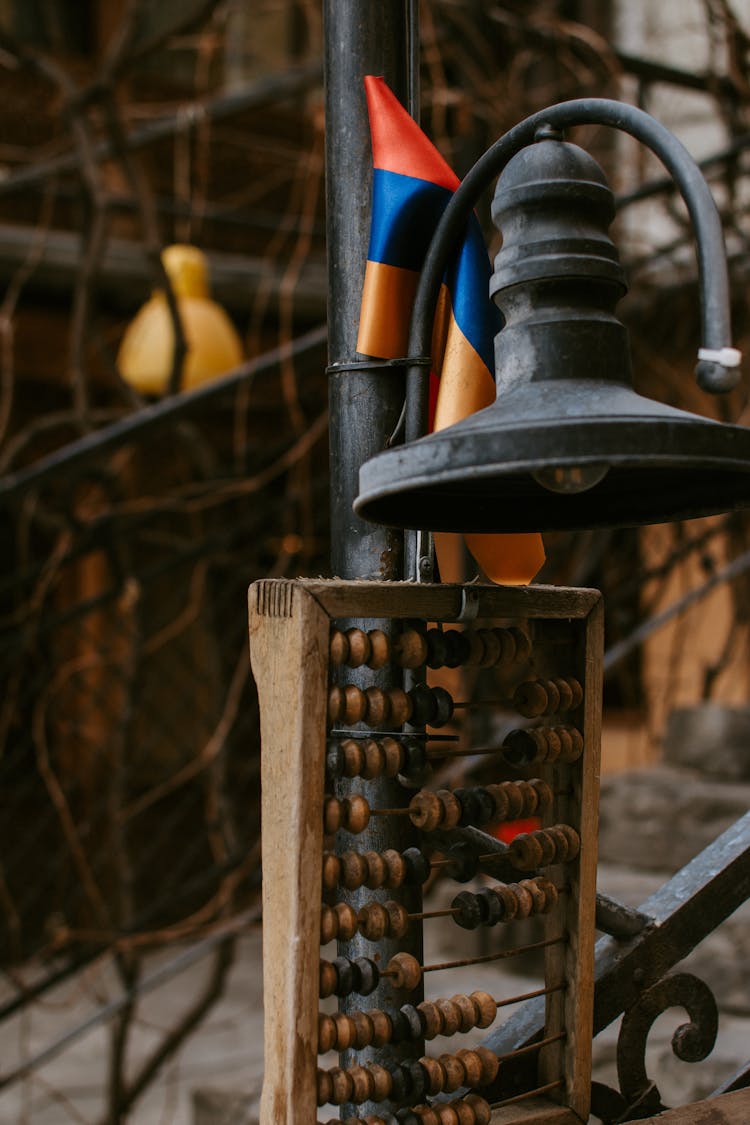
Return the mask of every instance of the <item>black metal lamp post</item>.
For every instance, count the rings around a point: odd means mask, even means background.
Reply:
[[[466,532],[517,531],[633,525],[692,517],[750,505],[750,428],[722,424],[645,398],[632,390],[627,333],[613,311],[626,286],[615,247],[606,231],[614,215],[614,200],[601,169],[586,152],[564,141],[559,130],[579,124],[612,124],[650,146],[672,174],[687,205],[696,234],[702,295],[703,339],[696,374],[702,388],[715,394],[731,389],[738,382],[740,354],[730,346],[728,278],[720,220],[705,180],[689,154],[669,131],[641,110],[609,100],[584,99],[560,104],[536,114],[509,131],[476,164],[452,198],[433,240],[420,281],[412,320],[409,357],[420,362],[408,368],[406,442],[377,455],[362,465],[355,510],[367,519],[390,526]],[[429,353],[434,308],[446,264],[480,195],[500,172],[492,214],[504,237],[490,288],[506,322],[496,339],[497,400],[491,406],[438,433],[424,437],[427,395],[424,356]]]

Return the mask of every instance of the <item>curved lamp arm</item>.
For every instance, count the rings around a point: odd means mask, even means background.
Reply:
[[[739,353],[731,347],[731,336],[728,274],[721,222],[714,201],[704,177],[685,147],[668,129],[646,112],[615,100],[587,98],[563,102],[533,114],[507,132],[487,150],[467,174],[448,203],[429,246],[417,289],[410,328],[408,358],[423,361],[407,367],[406,412],[406,442],[414,440],[426,432],[428,380],[423,358],[430,353],[433,322],[439,290],[452,248],[458,243],[472,211],[481,196],[514,155],[533,142],[540,126],[549,126],[560,130],[583,124],[607,125],[628,133],[652,150],[671,174],[687,207],[696,237],[701,296],[703,342],[695,375],[701,388],[712,393],[722,393],[735,387],[739,379]]]

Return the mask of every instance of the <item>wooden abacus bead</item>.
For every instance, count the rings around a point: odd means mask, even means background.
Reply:
[[[367,827],[370,817],[370,810],[369,805],[365,798],[356,794],[343,799],[341,803],[341,826],[352,834],[359,834]]]
[[[527,661],[531,655],[531,641],[525,632],[517,627],[513,626],[507,630],[513,637],[515,644],[514,663],[520,663]]]
[[[329,1074],[332,1086],[332,1092],[329,1100],[332,1105],[341,1105],[352,1100],[352,1096],[354,1091],[354,1086],[350,1072],[341,1067],[334,1067],[329,1070]]]
[[[338,1051],[346,1050],[354,1044],[356,1036],[356,1027],[351,1017],[347,1014],[340,1012],[336,1012],[332,1017],[335,1028],[335,1046]]]
[[[337,957],[331,962],[336,972],[336,985],[334,991],[335,995],[340,996],[345,996],[357,990],[357,986],[359,982],[359,975],[352,961],[344,957]]]
[[[332,742],[327,745],[325,768],[326,774],[329,779],[336,779],[344,776],[345,762],[345,756],[341,744],[337,742]]]
[[[429,877],[431,870],[431,866],[429,861],[425,855],[416,847],[406,849],[402,854],[402,857],[406,866],[406,876],[405,881],[410,885],[419,886],[425,883]]]
[[[513,704],[516,710],[525,717],[530,718],[537,717],[545,713],[549,703],[549,696],[543,684],[537,680],[529,680],[518,685],[513,695]]]
[[[443,1020],[443,1029],[440,1035],[455,1035],[461,1025],[461,1010],[455,1006],[452,1000],[440,999],[442,1000],[435,1000],[435,1007],[439,1010]]]
[[[565,833],[568,841],[569,851],[568,852],[567,861],[576,859],[580,852],[581,843],[579,834],[573,827],[567,824],[562,824],[555,826]]]
[[[552,764],[560,757],[562,750],[562,742],[556,728],[550,727],[544,731],[545,741],[545,762]]]
[[[387,777],[391,778],[396,777],[403,768],[405,764],[406,754],[403,745],[387,735],[381,742],[380,745],[384,760],[384,772]],[[393,718],[393,705],[391,718]]]
[[[480,904],[476,895],[467,891],[462,891],[451,901],[451,909],[455,911],[453,918],[454,922],[462,928],[470,930],[478,928],[482,923],[482,912]]]
[[[403,885],[407,871],[407,865],[402,855],[394,849],[387,849],[381,854],[386,867],[387,875],[383,885],[388,889],[394,889]]]
[[[337,921],[338,929],[337,938],[341,941],[349,941],[354,937],[358,930],[357,913],[353,907],[348,904],[343,902],[338,902],[333,908]]]
[[[542,849],[542,857],[540,866],[545,867],[557,862],[562,862],[562,855],[560,849],[563,844],[564,837],[559,836],[548,829],[541,829],[536,832],[535,835],[539,842]]]
[[[463,1099],[457,1099],[452,1102],[447,1104],[446,1108],[452,1109],[457,1114],[458,1125],[476,1125],[476,1115],[474,1109]]]
[[[469,998],[474,1007],[475,1013],[475,1026],[483,1029],[488,1027],[493,1023],[496,1018],[497,1012],[497,1004],[493,997],[480,989],[471,993]]]
[[[349,778],[358,776],[361,770],[363,762],[363,756],[361,744],[357,740],[351,739],[346,739],[340,745],[340,749],[343,759],[342,776]]]
[[[389,1014],[378,1009],[371,1009],[368,1013],[369,1019],[372,1025],[372,1033],[371,1044],[376,1047],[380,1047],[391,1041],[392,1035],[392,1022]]]
[[[559,701],[558,710],[562,712],[566,712],[572,708],[573,698],[573,690],[571,685],[567,679],[560,677],[555,677],[552,682],[556,685],[559,693]]]
[[[419,1105],[413,1107],[412,1114],[418,1123],[418,1125],[440,1125],[440,1120],[436,1106]]]
[[[330,1072],[318,1068],[316,1074],[317,1096],[317,1102],[318,1106],[325,1105],[331,1103],[333,1095],[333,1084]]]
[[[441,804],[442,812],[440,823],[440,827],[447,830],[456,827],[459,823],[462,813],[462,808],[459,801],[451,790],[446,789],[436,790],[436,795]]]
[[[374,670],[378,670],[386,665],[390,658],[390,643],[385,633],[382,630],[374,629],[368,632],[368,638],[370,642],[371,653],[368,662],[369,667]]]
[[[566,681],[572,690],[573,696],[570,709],[575,710],[580,707],[583,701],[583,688],[579,681],[574,677],[565,677]]]
[[[349,654],[349,644],[348,639],[345,633],[337,629],[331,631],[329,642],[329,659],[331,664],[338,666],[345,664],[347,662]]]
[[[480,667],[486,668],[495,666],[500,662],[502,654],[502,642],[496,631],[492,629],[480,629],[478,631],[484,646],[484,652],[482,660],[480,662]]]
[[[474,1117],[475,1125],[490,1125],[492,1113],[489,1103],[479,1095],[475,1093],[470,1093],[463,1098],[464,1104],[470,1106],[474,1113]]]
[[[463,664],[468,660],[470,653],[470,643],[465,632],[455,629],[444,631],[444,636],[447,646],[447,651],[445,661],[446,667],[453,668],[458,667]]]
[[[372,1098],[374,1091],[374,1082],[373,1077],[368,1067],[361,1066],[354,1066],[349,1069],[349,1074],[352,1081],[353,1089],[351,1100],[354,1104],[360,1104]]]
[[[547,865],[553,863],[566,863],[569,857],[570,845],[566,835],[559,826],[553,826],[544,830],[544,834],[550,842],[549,858],[543,859],[543,865]]]
[[[338,701],[338,710],[332,720],[342,721],[350,725],[363,721],[367,710],[367,699],[365,693],[355,685],[349,683],[342,689],[338,687],[331,688],[331,694],[338,693],[335,697]],[[329,703],[329,717],[331,714],[331,707]]]
[[[364,631],[356,627],[346,630],[346,635],[349,645],[349,653],[347,661],[348,665],[353,668],[359,667],[365,664],[369,661],[371,654],[371,646],[369,637]]]
[[[561,698],[560,691],[556,680],[545,680],[544,685],[548,698],[547,706],[545,710],[545,714],[556,714],[560,709],[560,702]]]
[[[471,666],[478,666],[481,662],[484,656],[484,644],[481,637],[477,631],[467,631],[465,635],[467,639],[469,647],[469,651],[465,663]]]
[[[423,832],[431,832],[440,825],[443,817],[443,806],[437,794],[432,791],[423,789],[413,796],[409,805],[409,813],[412,823]]]
[[[380,853],[373,851],[367,851],[361,854],[361,858],[364,866],[362,881],[358,886],[364,885],[369,889],[376,889],[382,886],[386,876],[386,865]]]
[[[493,926],[504,920],[504,909],[502,899],[495,893],[494,888],[484,887],[477,894],[478,903],[482,912],[482,924],[486,926]]]
[[[412,719],[413,711],[413,704],[409,694],[400,688],[391,688],[388,692],[390,704],[390,719],[393,727],[401,727],[404,723],[408,722]]]
[[[452,717],[454,709],[453,699],[449,692],[444,688],[438,686],[431,689],[435,703],[435,712],[429,725],[439,728],[447,724]]]
[[[348,850],[341,853],[340,860],[339,879],[340,885],[349,890],[353,890],[360,887],[366,876],[368,868],[366,860],[359,852]]]
[[[442,1092],[445,1086],[446,1077],[445,1070],[440,1060],[429,1056],[424,1056],[419,1061],[425,1075],[426,1085],[426,1093],[433,1096]]]
[[[563,761],[570,763],[576,761],[582,756],[584,748],[584,742],[582,733],[575,727],[561,728],[562,751],[561,756]]]
[[[377,687],[372,686],[365,689],[366,708],[364,717],[368,725],[375,727],[385,724],[390,719],[391,709],[390,699],[386,692]]]
[[[508,811],[507,816],[509,820],[514,820],[523,815],[524,802],[522,790],[516,782],[509,781],[502,783],[508,798]]]
[[[504,912],[504,919],[506,922],[511,921],[518,916],[519,903],[511,885],[504,884],[497,884],[493,889],[497,897],[502,901]]]
[[[390,900],[385,903],[385,908],[388,913],[389,919],[389,923],[388,936],[395,939],[399,939],[405,936],[409,929],[409,918],[407,909],[404,905],[394,901]]]
[[[466,1073],[464,1064],[456,1055],[446,1054],[439,1056],[439,1060],[445,1073],[445,1079],[443,1090],[449,1093],[453,1092],[465,1084],[466,1080]]]
[[[389,915],[384,905],[378,902],[372,902],[360,908],[358,915],[360,933],[368,940],[376,942],[381,940],[389,934]]]
[[[411,723],[418,728],[431,724],[437,713],[437,704],[432,690],[424,684],[418,684],[407,693],[412,705]]]
[[[535,788],[538,799],[537,811],[539,816],[543,816],[551,810],[554,802],[554,794],[552,788],[545,780],[537,778],[529,779],[529,784]]]
[[[453,792],[461,807],[461,813],[459,823],[461,827],[477,823],[477,819],[479,815],[479,803],[475,795],[474,789],[460,788],[456,788]]]
[[[538,794],[536,788],[527,781],[522,780],[517,782],[517,786],[521,793],[522,801],[523,802],[521,816],[525,818],[532,816],[536,813],[539,802]]]
[[[517,914],[517,918],[524,919],[530,916],[533,911],[533,898],[528,889],[516,883],[512,883],[508,885],[515,895],[518,906]]]
[[[368,958],[360,957],[354,960],[352,964],[356,977],[353,990],[364,996],[371,994],[378,985],[380,977],[380,971],[376,962]]]
[[[331,962],[321,959],[319,965],[319,997],[323,999],[330,997],[334,994],[338,981],[338,975],[335,967]]]
[[[336,1026],[333,1016],[325,1013],[318,1013],[318,1029],[317,1050],[319,1054],[323,1054],[338,1047],[337,1039]]]
[[[403,1004],[399,1010],[400,1015],[403,1021],[400,1025],[401,1036],[401,1040],[405,1041],[409,1040],[414,1041],[421,1039],[423,1035],[421,1014],[415,1006],[410,1004]]]
[[[482,1061],[475,1051],[463,1047],[456,1052],[456,1057],[460,1060],[464,1067],[465,1075],[461,1084],[471,1087],[475,1087],[480,1086],[483,1069]]]
[[[431,628],[426,632],[427,652],[427,656],[426,663],[429,668],[436,669],[444,666],[448,652],[448,644],[444,637],[443,631],[436,628]]]
[[[407,629],[394,638],[392,648],[394,661],[402,668],[415,669],[426,663],[428,649],[427,642],[423,634],[413,629]]]
[[[329,724],[332,724],[342,719],[345,713],[345,700],[344,689],[338,685],[334,685],[329,688],[327,710]]]
[[[325,904],[321,907],[320,932],[320,942],[323,946],[336,938],[338,931],[338,921],[332,907]]]
[[[330,851],[324,851],[322,865],[322,884],[324,889],[329,890],[333,890],[338,886],[341,866],[339,857],[334,853]]]
[[[419,985],[422,978],[422,968],[416,958],[409,954],[402,952],[393,956],[388,963],[387,971],[391,977],[394,988],[412,991]]]
[[[324,796],[323,810],[324,834],[331,835],[335,833],[341,826],[342,822],[342,806],[340,801],[336,797],[329,795]]]
[[[541,912],[545,914],[550,913],[554,908],[558,901],[558,892],[554,883],[545,877],[541,877],[535,880],[538,888],[545,895],[545,901],[543,906]]]
[[[519,881],[519,886],[525,890],[531,895],[532,901],[532,914],[538,914],[543,913],[546,903],[546,896],[545,892],[540,886],[537,880],[529,879]]]
[[[499,1060],[497,1055],[488,1048],[480,1046],[473,1049],[480,1058],[482,1063],[482,1072],[481,1079],[479,1083],[480,1086],[487,1086],[492,1084],[497,1076],[499,1065]]]
[[[507,792],[502,783],[491,783],[486,786],[486,789],[492,799],[494,807],[493,819],[496,821],[503,821],[508,818],[509,802]]]
[[[504,628],[496,628],[495,633],[499,637],[501,644],[501,652],[500,663],[504,665],[515,662],[516,654],[516,640],[514,631]]]
[[[431,1001],[424,1001],[417,1005],[417,1009],[420,1014],[423,1027],[424,1038],[430,1040],[442,1034],[443,1028],[443,1017],[435,1002]]]
[[[363,763],[360,772],[363,779],[370,780],[383,775],[385,771],[385,753],[383,749],[382,744],[372,739],[367,739],[362,746]]]
[[[390,1097],[393,1087],[392,1076],[388,1069],[381,1065],[374,1063],[369,1063],[368,1068],[373,1083],[372,1092],[372,1100],[379,1102],[385,1100]]]
[[[401,772],[409,779],[422,784],[425,773],[429,770],[425,745],[421,741],[411,740],[403,744],[404,761]]]
[[[540,729],[518,729],[512,731],[505,737],[502,747],[504,757],[509,764],[515,766],[521,766],[543,761],[546,753],[546,742]]]
[[[513,866],[521,870],[533,870],[541,865],[543,853],[542,844],[534,833],[519,833],[511,842],[509,846],[509,857]]]
[[[461,1033],[466,1033],[471,1030],[476,1026],[476,1007],[471,997],[461,994],[456,994],[451,998],[451,1002],[458,1013],[460,1021],[458,1029]]]

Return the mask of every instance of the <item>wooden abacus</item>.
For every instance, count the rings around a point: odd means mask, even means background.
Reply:
[[[250,589],[251,660],[260,700],[262,761],[265,1068],[260,1125],[315,1125],[319,1105],[348,1106],[348,1124],[457,1125],[527,1121],[559,1125],[587,1120],[590,1083],[601,685],[602,615],[598,592],[545,587],[467,587],[364,582],[264,580]],[[399,808],[373,808],[363,792],[334,796],[331,779],[367,779],[418,775],[430,754],[430,731],[440,730],[467,701],[455,701],[445,689],[416,681],[409,690],[330,682],[341,667],[381,669],[390,663],[403,669],[469,666],[504,669],[508,690],[503,705],[521,717],[517,727],[489,752],[517,777],[472,788],[435,790],[423,785]],[[545,986],[526,996],[545,996],[546,1013],[543,1037],[515,1054],[536,1058],[534,1082],[508,1097],[515,1057],[497,1055],[483,1046],[381,1066],[371,1052],[389,1043],[419,1043],[492,1025],[500,1008],[524,997],[496,998],[481,990],[394,1007],[319,1013],[320,998],[371,994],[384,977],[402,989],[418,988],[426,973],[504,958],[528,950],[542,950]],[[449,909],[434,912],[469,930],[542,915],[545,937],[499,953],[429,966],[405,951],[383,959],[377,943],[397,940],[431,916],[384,897],[389,890],[422,884],[436,867],[459,881],[502,874],[477,890],[458,890]],[[350,844],[375,816],[405,817],[420,834],[420,848],[358,850]],[[372,956],[321,960],[320,943],[357,936],[372,944]],[[517,835],[508,846],[484,834],[483,827],[528,816],[539,817],[540,828]],[[378,896],[357,910],[341,898],[366,887]],[[341,1067],[320,1067],[317,1056],[333,1049],[347,1054]],[[410,740],[401,733],[404,724],[427,730],[426,740]],[[384,1110],[351,1116],[351,1107],[383,1102]],[[325,845],[341,829],[349,846]],[[453,753],[438,742],[437,756]]]

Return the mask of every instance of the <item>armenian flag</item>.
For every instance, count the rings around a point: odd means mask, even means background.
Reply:
[[[370,123],[373,160],[372,216],[357,348],[360,354],[380,358],[396,358],[406,355],[411,312],[420,272],[432,234],[459,181],[444,159],[380,77],[368,76],[364,78]],[[502,325],[500,315],[489,296],[490,263],[479,224],[473,216],[462,245],[447,273],[439,298],[432,344],[433,369],[430,376],[430,430],[440,430],[491,404],[495,398],[494,363],[494,337]],[[523,584],[532,580],[544,561],[544,548],[539,534],[466,535],[467,547],[490,579],[498,583]],[[451,547],[452,536],[440,534],[435,537],[442,580],[458,580]]]

